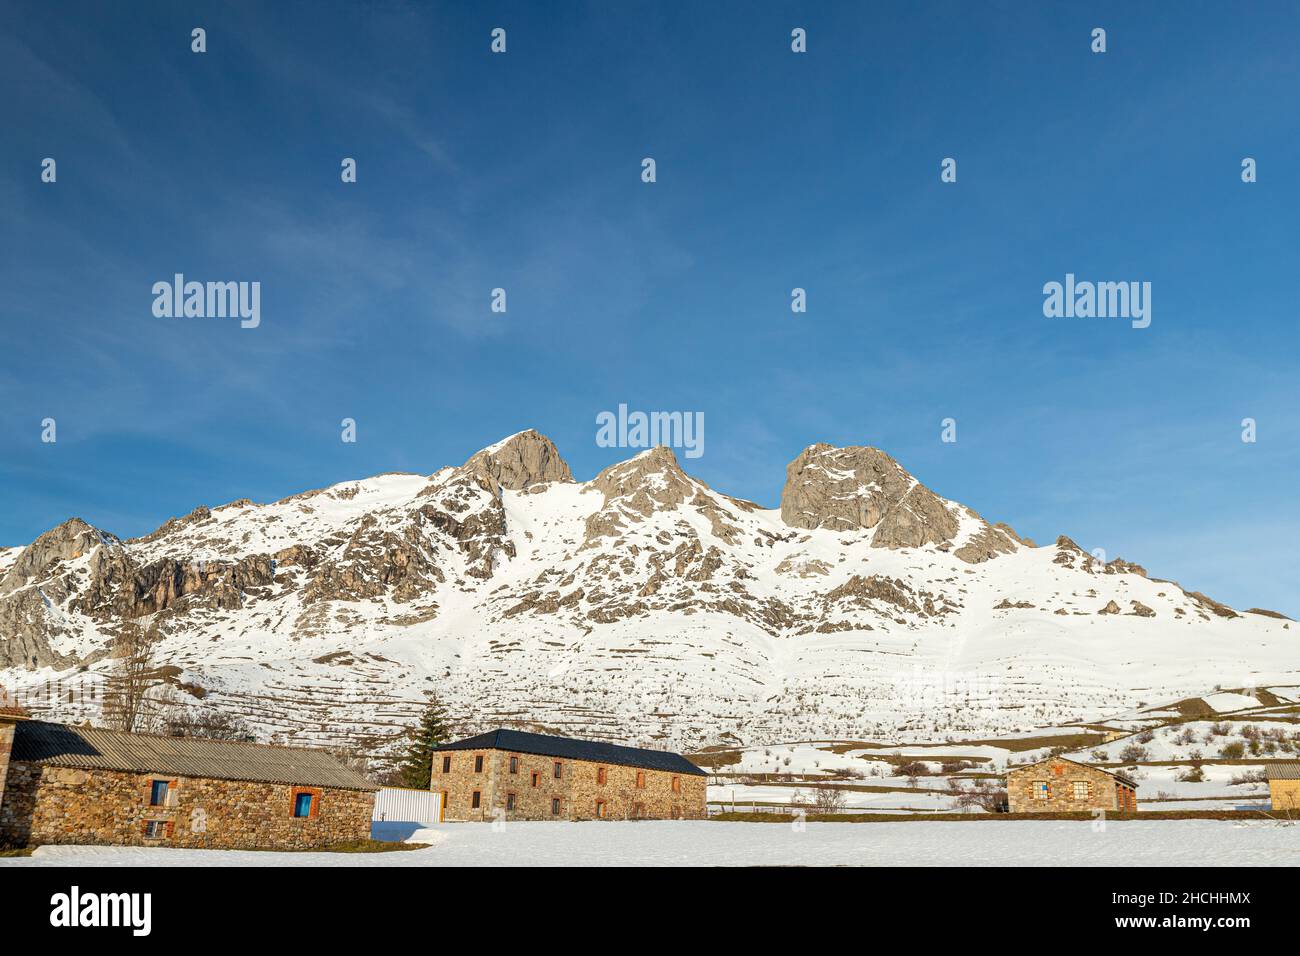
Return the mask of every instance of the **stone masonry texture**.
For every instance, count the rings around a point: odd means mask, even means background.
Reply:
[[[705,819],[707,777],[696,775],[497,750],[460,750],[435,753],[431,789],[444,794],[444,817],[445,821],[641,819]],[[450,758],[450,772],[443,772],[443,759]],[[479,793],[478,808],[474,807],[474,793]],[[511,757],[516,759],[515,772],[511,772]],[[476,770],[478,757],[482,759],[482,770]],[[558,778],[554,767],[561,765]]]
[[[1136,812],[1135,790],[1116,777],[1100,769],[1058,758],[1050,758],[1033,765],[1009,769],[1007,776],[1008,802],[1010,812],[1085,812],[1098,809],[1117,812]],[[1037,795],[1044,792],[1039,785],[1046,783],[1045,797]]]
[[[199,778],[174,777],[107,770],[81,770],[11,760],[0,806],[0,845],[13,846],[67,843],[83,844],[169,846],[192,848],[299,849],[369,839],[374,792]],[[293,816],[294,795],[304,790],[313,793],[313,813],[307,818]],[[150,806],[154,780],[169,780],[168,797],[165,806]],[[149,821],[156,821],[153,837],[147,835]]]

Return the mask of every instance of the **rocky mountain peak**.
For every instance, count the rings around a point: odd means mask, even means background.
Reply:
[[[680,467],[673,451],[666,446],[656,446],[622,462],[610,466],[603,470],[589,483],[588,487],[600,491],[607,501],[620,498],[643,497],[654,501],[663,507],[672,507],[693,496],[695,491],[695,482]]]
[[[783,522],[793,527],[808,529],[822,528],[839,531],[874,529],[906,498],[918,489],[925,495],[933,496],[883,450],[867,446],[836,447],[823,442],[807,447],[787,468],[787,479],[782,493],[781,510]],[[943,521],[945,513],[930,516],[940,522],[938,541],[950,536],[956,532],[956,520]]]
[[[477,452],[466,461],[460,470],[484,480],[494,493],[502,489],[515,490],[526,490],[538,484],[555,481],[573,482],[570,469],[551,440],[532,428],[515,434]]]
[[[807,447],[787,468],[787,480],[782,493],[781,513],[784,523],[795,528],[843,531],[871,531],[871,545],[886,548],[912,548],[934,545],[946,550],[954,547],[956,556],[972,564],[1014,551],[1023,543],[1009,527],[994,528],[967,507],[940,498],[918,481],[887,453],[871,446],[836,447],[822,442]]]
[[[80,557],[100,545],[119,546],[120,542],[115,536],[99,530],[78,517],[74,517],[43,533],[24,549],[8,572],[0,582],[0,594],[11,592],[26,585],[30,581],[44,576],[55,563]]]

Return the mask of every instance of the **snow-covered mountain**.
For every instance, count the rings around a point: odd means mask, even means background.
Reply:
[[[1278,614],[1236,611],[1118,559],[1103,564],[1064,537],[1041,547],[930,491],[878,448],[811,445],[789,465],[780,508],[772,510],[715,491],[683,471],[669,449],[654,448],[578,483],[550,440],[527,430],[431,475],[385,474],[259,505],[245,499],[173,519],[142,538],[121,540],[74,517],[23,548],[0,549],[0,682],[54,715],[77,718],[97,705],[92,686],[108,665],[113,636],[127,619],[156,625],[163,637],[158,654],[174,684],[208,705],[239,713],[264,735],[322,744],[360,735],[383,741],[411,719],[427,689],[436,689],[469,729],[513,722],[558,732],[684,747],[832,737],[914,739],[990,734],[1083,720],[1151,700],[1199,694],[1216,685],[1246,687],[1300,682],[1300,631]]]

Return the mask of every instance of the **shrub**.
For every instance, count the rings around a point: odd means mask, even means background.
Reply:
[[[910,761],[898,767],[898,775],[914,779],[927,774],[928,770],[927,765],[921,761]]]
[[[1135,743],[1128,745],[1122,749],[1118,757],[1122,763],[1136,763],[1148,759],[1149,753],[1147,749]]]
[[[842,812],[845,806],[845,797],[844,792],[841,788],[832,786],[819,786],[814,789],[813,804],[813,811],[819,814],[832,814]]]

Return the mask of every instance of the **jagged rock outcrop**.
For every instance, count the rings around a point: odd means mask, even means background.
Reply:
[[[789,466],[780,504],[784,523],[797,528],[846,531],[871,530],[871,546],[886,548],[916,548],[932,545],[951,547],[956,543],[965,518],[974,529],[953,553],[967,563],[978,563],[1016,550],[1022,542],[1009,528],[991,526],[972,510],[940,498],[904,470],[891,456],[877,448],[861,446],[839,448],[821,442],[805,449]]]
[[[99,547],[120,548],[122,543],[114,536],[100,531],[79,518],[72,518],[41,535],[25,548],[5,575],[0,580],[0,595],[8,594],[28,585],[32,581],[46,577],[56,563],[74,560]]]
[[[516,434],[476,453],[468,459],[461,468],[463,472],[481,477],[495,494],[501,489],[526,490],[551,481],[573,482],[571,470],[550,439],[531,429]]]
[[[752,503],[715,494],[702,482],[687,475],[681,468],[672,449],[657,446],[603,470],[584,489],[584,493],[600,493],[604,504],[586,521],[586,545],[595,545],[603,538],[616,537],[632,523],[639,522],[657,512],[670,511],[686,505],[709,521],[714,535],[729,544],[736,544],[742,534],[739,524],[738,512],[757,509]]]
[[[1225,618],[1234,618],[1238,617],[1237,613],[1226,605],[1216,601],[1201,593],[1193,591],[1194,592],[1186,592],[1188,596],[1196,601],[1205,609],[1211,611],[1214,615]]]

